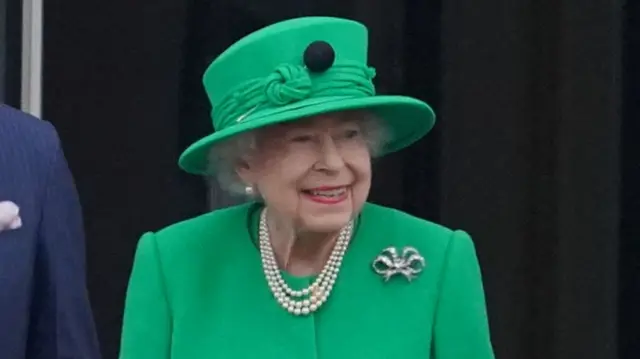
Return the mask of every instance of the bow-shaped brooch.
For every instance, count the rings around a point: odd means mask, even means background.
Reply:
[[[383,277],[386,283],[393,275],[399,274],[404,275],[409,282],[413,279],[422,271],[425,266],[425,260],[414,247],[407,246],[402,249],[402,255],[398,255],[398,250],[394,247],[390,247],[383,250],[381,254],[374,260],[372,265],[375,272]]]

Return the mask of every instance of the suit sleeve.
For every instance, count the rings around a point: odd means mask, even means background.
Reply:
[[[166,359],[170,358],[172,322],[170,309],[156,241],[154,233],[146,233],[139,241],[130,278],[125,305],[120,355],[120,359]]]
[[[51,125],[47,125],[53,139],[44,153],[51,159],[44,178],[45,187],[43,193],[42,211],[39,228],[35,266],[35,281],[32,300],[28,351],[27,358],[68,359],[96,359],[100,357],[93,318],[86,287],[84,230],[81,210],[75,184],[60,146],[57,134]]]
[[[494,359],[494,355],[490,335],[481,273],[473,242],[468,234],[462,231],[455,231],[449,243],[440,285],[440,293],[436,310],[434,330],[434,359]]]

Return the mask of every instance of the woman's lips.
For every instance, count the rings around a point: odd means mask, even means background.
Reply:
[[[326,204],[336,204],[342,202],[348,198],[348,189],[345,185],[340,187],[319,187],[302,191],[303,195],[310,200],[317,203]]]

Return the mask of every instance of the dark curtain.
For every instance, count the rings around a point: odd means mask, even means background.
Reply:
[[[406,0],[394,2],[358,0],[339,1],[161,0],[151,3],[117,0],[98,2],[50,0],[45,5],[44,116],[58,126],[84,205],[88,241],[89,287],[105,358],[117,358],[123,302],[135,245],[140,234],[233,201],[214,188],[209,190],[203,180],[181,173],[175,164],[180,153],[190,142],[210,132],[209,109],[200,81],[205,66],[236,39],[274,21],[305,15],[347,16],[366,23],[371,32],[371,63],[378,71],[377,84],[380,92],[409,94],[431,103],[439,116],[436,129],[419,144],[376,162],[371,200],[472,233],[482,265],[497,358],[530,359],[613,359],[625,349],[623,358],[638,358],[631,341],[633,322],[618,319],[618,309],[633,312],[638,293],[637,281],[630,274],[639,256],[630,254],[634,245],[629,239],[639,228],[629,217],[636,208],[630,200],[637,189],[637,167],[633,166],[634,141],[627,133],[622,154],[621,77],[633,73],[632,55],[626,54],[627,68],[622,73],[622,5],[614,0],[592,0],[587,8],[582,0],[471,1]],[[633,129],[637,122],[625,121],[625,133]],[[638,87],[627,82],[626,96]],[[621,237],[626,244],[628,253],[620,253]],[[627,106],[627,118],[638,112]],[[627,35],[627,48],[636,38]]]
[[[640,65],[640,2],[628,1],[625,8],[624,19],[624,55],[623,68],[624,100],[623,113],[624,117],[623,128],[623,156],[622,160],[623,172],[621,196],[622,200],[621,235],[620,257],[620,305],[619,310],[620,328],[621,358],[635,358],[640,357],[640,293],[640,158],[640,142],[637,138],[640,134]]]
[[[17,108],[20,108],[21,65],[21,50],[22,16],[21,1],[17,0],[0,0],[0,103],[4,103]]]

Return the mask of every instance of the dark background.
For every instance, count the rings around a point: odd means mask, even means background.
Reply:
[[[0,0],[0,103],[12,104],[16,107],[19,107],[20,100],[21,62],[21,45],[22,21],[21,2],[18,0]]]
[[[438,115],[436,129],[419,144],[378,162],[371,199],[456,228],[465,228],[474,236],[482,264],[496,355],[502,359],[637,359],[640,355],[640,160],[640,146],[635,138],[640,132],[640,3],[609,0],[496,0],[488,2],[422,0],[352,0],[348,1],[158,0],[152,3],[127,1],[47,0],[45,5],[43,114],[58,127],[84,205],[88,242],[89,286],[105,359],[117,358],[123,301],[135,246],[140,234],[208,210],[206,185],[199,179],[179,172],[175,161],[188,143],[210,131],[208,107],[199,79],[208,62],[241,36],[275,21],[303,15],[347,16],[365,22],[371,33],[371,62],[378,70],[379,92],[411,94],[432,104]],[[16,82],[4,80],[5,102],[17,104]],[[213,189],[214,207],[228,201]]]

